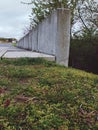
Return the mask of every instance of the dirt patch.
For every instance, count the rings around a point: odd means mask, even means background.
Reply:
[[[21,94],[22,95],[17,95],[15,99],[16,104],[18,102],[19,103],[20,101],[20,103],[32,101],[33,102],[37,102],[41,100],[37,97],[34,97],[30,98],[32,97],[27,97]]]

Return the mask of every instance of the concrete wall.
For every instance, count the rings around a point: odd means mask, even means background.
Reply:
[[[52,16],[50,16],[41,23],[39,24],[38,33],[38,50],[41,52],[53,55],[55,55],[55,51],[56,37],[57,33],[56,35],[57,31],[57,11],[54,12],[50,15]]]
[[[55,52],[57,63],[64,64],[62,65],[68,66],[69,54],[70,40],[70,14],[69,10],[65,10],[64,8],[64,10],[58,9],[57,12],[57,28],[56,47],[55,46],[56,54]]]
[[[17,46],[22,48],[27,49],[34,51],[35,51],[57,56],[56,57],[56,62],[63,65],[68,66],[69,53],[70,41],[70,11],[67,9],[58,9],[55,11],[35,28],[31,29],[33,30],[28,33],[28,34],[18,41]]]
[[[38,51],[38,27],[34,28],[32,30],[32,51]]]

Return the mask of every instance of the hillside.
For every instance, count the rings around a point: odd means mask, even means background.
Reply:
[[[0,130],[98,130],[98,76],[93,74],[87,73],[86,72],[70,68],[66,68],[63,66],[57,65],[53,62],[49,62],[39,58],[37,59],[28,59],[8,60],[4,59],[0,61]]]

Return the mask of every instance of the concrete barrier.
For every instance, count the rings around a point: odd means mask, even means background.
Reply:
[[[32,30],[32,51],[38,51],[38,27],[34,28]]]
[[[17,46],[22,48],[47,54],[54,55],[56,58],[56,62],[63,65],[68,66],[69,55],[70,39],[70,11],[67,9],[57,9],[48,17],[41,22],[37,27],[32,29],[28,34],[18,41]]]
[[[32,31],[30,31],[29,34],[29,42],[28,45],[29,43],[28,49],[31,50],[32,50]]]

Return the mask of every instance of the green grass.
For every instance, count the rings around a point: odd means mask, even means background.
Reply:
[[[53,62],[49,62],[39,58],[37,59],[32,59],[24,58],[26,59],[10,60],[4,59],[0,61],[0,130],[98,130],[98,76],[93,74],[87,73],[86,72],[58,65]]]
[[[16,47],[16,44],[18,43],[12,43],[12,46]]]

